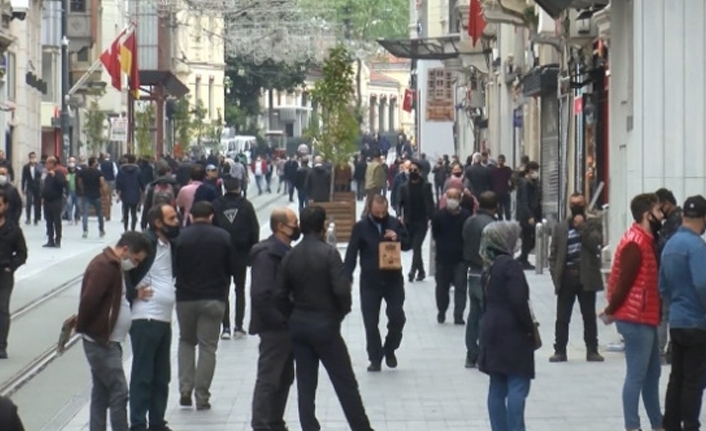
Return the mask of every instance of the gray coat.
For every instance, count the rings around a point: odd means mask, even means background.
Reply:
[[[588,217],[578,229],[581,236],[580,275],[580,280],[584,290],[589,292],[602,291],[604,287],[601,272],[601,262],[600,255],[603,243],[601,219]],[[569,219],[565,219],[554,227],[548,260],[549,268],[555,288],[555,293],[560,292],[563,270],[566,263],[568,234],[569,228]]]

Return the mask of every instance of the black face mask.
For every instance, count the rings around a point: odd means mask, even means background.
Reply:
[[[174,239],[179,235],[180,231],[180,225],[178,224],[175,226],[171,226],[165,225],[161,228],[161,232],[169,239]]]
[[[649,216],[649,221],[652,232],[656,236],[662,227],[662,222],[658,220],[651,214]]]
[[[292,242],[296,242],[301,236],[301,232],[300,227],[296,226],[297,227],[287,226],[288,227],[292,230],[292,233],[288,235],[290,239]]]
[[[574,217],[578,215],[585,215],[585,208],[581,205],[573,205],[569,207],[571,208],[570,209],[572,217]]]
[[[461,173],[453,173],[453,176],[457,178],[463,177],[462,176],[463,174]]]
[[[381,225],[385,223],[387,219],[387,216],[383,217],[376,217],[372,215],[370,217],[372,220],[374,222]]]
[[[418,180],[420,177],[420,176],[419,172],[410,172],[409,174],[409,178],[414,181]]]

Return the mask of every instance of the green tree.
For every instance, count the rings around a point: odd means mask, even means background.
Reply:
[[[193,136],[193,124],[191,116],[191,110],[188,96],[184,96],[178,100],[175,104],[172,119],[174,126],[174,131],[177,145],[180,145],[182,149],[188,149]]]
[[[136,143],[135,154],[138,156],[150,156],[154,154],[154,150],[152,133],[152,129],[155,118],[155,113],[153,104],[149,101],[144,108],[135,112],[135,121],[136,125],[135,132],[135,145]]]
[[[88,141],[87,144],[91,154],[96,154],[101,151],[102,147],[106,140],[104,133],[104,125],[107,117],[106,113],[101,110],[98,101],[98,97],[92,97],[86,110],[84,126],[84,131]]]
[[[305,134],[315,142],[314,147],[317,153],[333,164],[335,168],[341,168],[347,165],[357,149],[357,139],[359,135],[359,126],[354,105],[353,68],[349,60],[349,54],[344,46],[339,45],[329,51],[328,58],[324,61],[322,79],[316,82],[315,86],[311,93],[313,99],[318,103],[319,109],[320,121],[314,121]],[[331,191],[333,194],[333,181]]]

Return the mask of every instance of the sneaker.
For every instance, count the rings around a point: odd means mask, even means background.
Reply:
[[[567,362],[568,359],[566,353],[561,353],[557,352],[549,358],[549,362],[552,363]]]
[[[230,329],[226,328],[227,329],[224,329],[221,335],[221,339],[226,340],[232,339],[231,338],[231,333]]]
[[[417,274],[416,282],[417,281],[424,281],[424,280],[426,277],[425,272],[423,271],[419,271]]]
[[[604,362],[605,358],[596,351],[588,351],[587,354],[586,360],[589,362]]]
[[[463,318],[462,317],[458,317],[454,319],[454,324],[457,325],[465,325],[465,322]]]
[[[193,404],[192,398],[190,392],[182,392],[181,395],[180,402],[180,406],[187,407],[191,407]]]
[[[398,366],[398,361],[394,352],[395,351],[386,351],[385,354],[385,360],[387,367],[394,369]]]
[[[237,328],[234,332],[234,339],[242,339],[246,337],[247,335],[247,333],[241,328]]]
[[[56,248],[56,244],[53,242],[49,242],[45,244],[41,247],[48,248]]]
[[[84,231],[82,237],[83,238],[87,238],[88,236],[88,232]]]
[[[100,231],[100,235],[99,233],[100,238],[101,238],[105,237],[106,233],[105,235],[105,231]]]
[[[408,274],[408,279],[410,283],[414,282],[415,276],[414,272],[413,271]]]
[[[25,223],[26,225],[30,225],[31,223],[31,221],[30,220],[26,220]]]
[[[367,369],[368,372],[380,372],[381,370],[381,363],[379,362],[371,362]]]

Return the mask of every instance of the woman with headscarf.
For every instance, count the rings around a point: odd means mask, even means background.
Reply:
[[[529,303],[529,288],[521,263],[513,258],[521,229],[517,222],[492,222],[483,231],[481,239],[480,252],[485,267],[484,298],[484,311],[480,333],[480,352],[478,362],[479,370],[491,376],[488,397],[488,410],[492,431],[525,431],[524,412],[526,399],[529,393],[531,379],[535,377],[534,360],[534,320]]]

